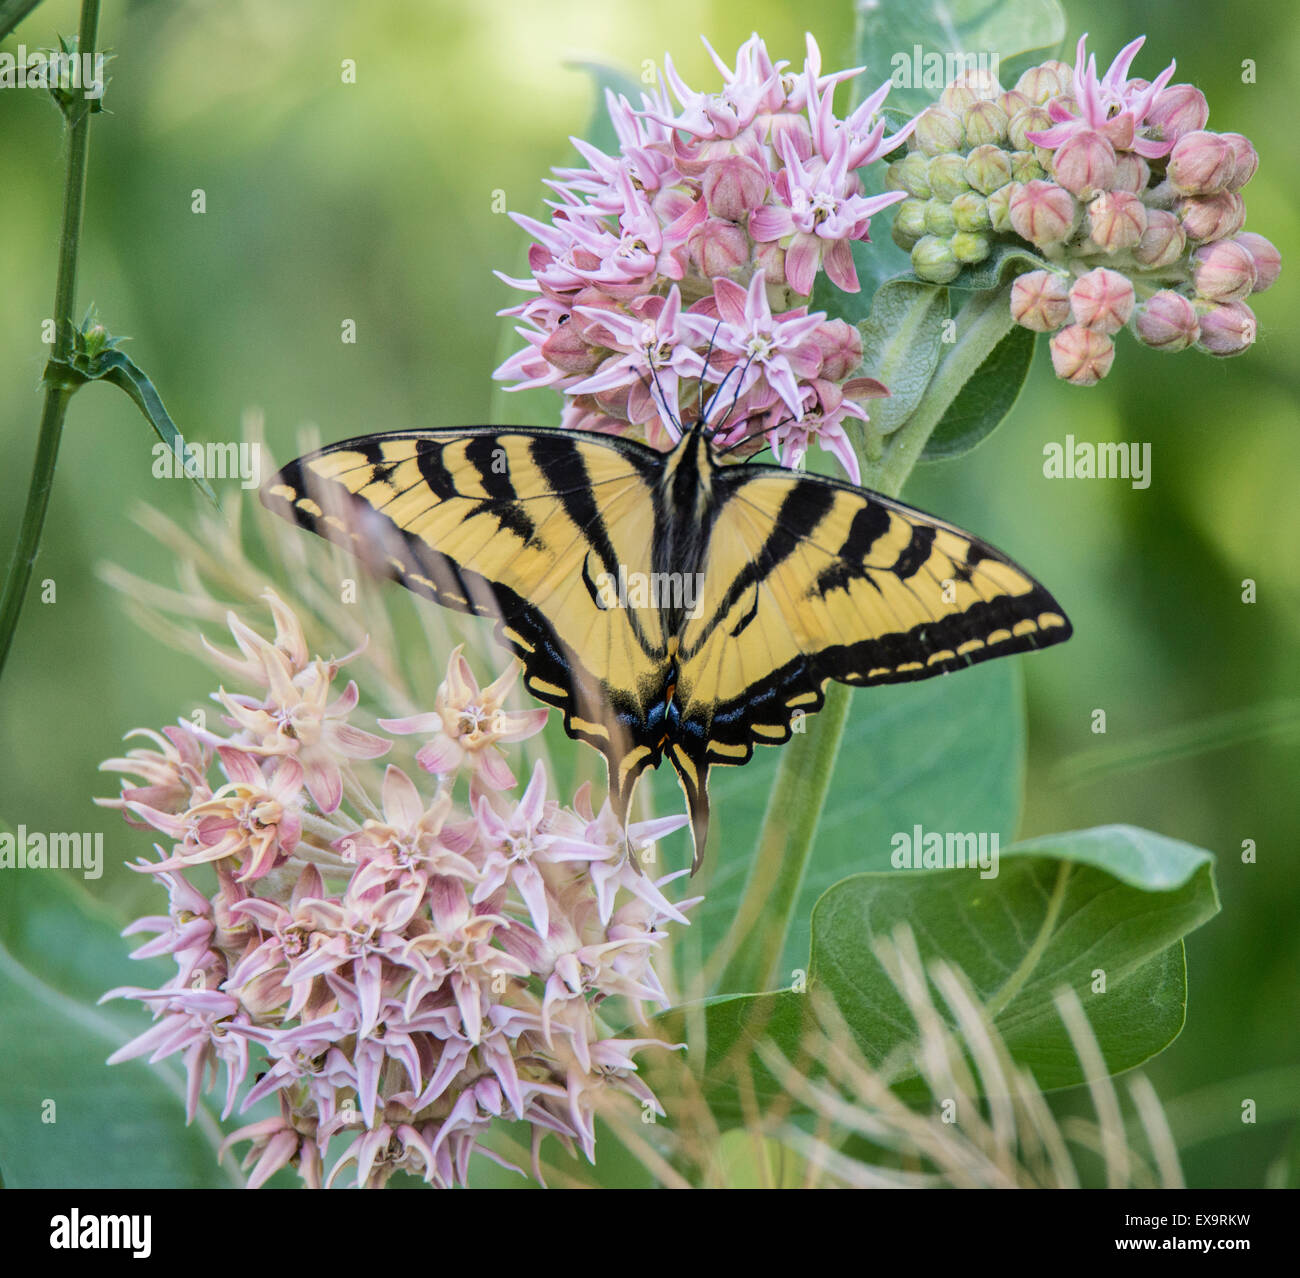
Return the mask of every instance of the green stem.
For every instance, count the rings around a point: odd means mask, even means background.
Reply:
[[[67,405],[75,386],[65,381],[47,380],[35,459],[19,535],[0,600],[0,673],[7,660],[39,547],[50,496]],[[54,309],[55,330],[54,359],[65,363],[73,353],[75,332],[73,314],[87,163],[91,104],[85,99],[70,131]],[[93,54],[101,0],[83,0],[77,51]]]
[[[748,879],[730,930],[716,954],[714,969],[722,969],[714,988],[719,993],[757,992],[773,988],[809,860],[848,716],[852,690],[834,681],[827,686],[824,708],[784,747]],[[962,388],[1011,328],[1009,286],[973,295],[956,317],[957,339],[940,362],[914,414],[890,436],[882,459],[865,467],[864,486],[896,498],[922,454],[926,444]]]
[[[805,731],[784,748],[769,800],[751,874],[730,933],[740,941],[726,962],[716,988],[729,992],[766,990],[774,983],[838,753],[851,702],[851,688],[834,682],[827,686],[822,712],[805,720]]]

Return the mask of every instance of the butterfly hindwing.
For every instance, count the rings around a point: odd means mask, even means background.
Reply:
[[[942,521],[894,500],[833,480],[770,467],[746,466],[724,469],[714,477],[716,501],[701,608],[682,632],[680,690],[684,743],[703,792],[709,765],[746,763],[756,745],[786,742],[799,715],[814,713],[823,705],[825,684],[832,679],[858,686],[923,679],[999,656],[1061,642],[1072,632],[1063,612],[1045,588],[993,547]]]
[[[566,732],[600,749],[609,763],[612,801],[624,813],[638,774],[661,756],[645,724],[667,668],[666,647],[656,612],[608,606],[600,587],[623,569],[650,570],[650,548],[646,521],[660,458],[648,449],[607,439],[584,440],[563,432],[483,429],[397,432],[344,441],[298,459],[267,483],[265,504],[356,554],[372,569],[447,607],[496,619],[498,637],[522,659],[526,686],[539,699],[563,711]]]

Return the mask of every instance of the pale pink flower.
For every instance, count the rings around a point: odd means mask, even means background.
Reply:
[[[1074,102],[1078,109],[1077,114],[1071,111],[1056,97],[1049,102],[1048,111],[1054,123],[1050,129],[1029,132],[1026,137],[1036,145],[1055,149],[1076,133],[1086,130],[1097,131],[1118,150],[1130,150],[1147,159],[1164,157],[1172,149],[1173,140],[1144,136],[1143,128],[1147,115],[1174,73],[1177,64],[1171,63],[1153,82],[1128,80],[1127,73],[1146,37],[1138,37],[1119,52],[1104,77],[1098,77],[1095,55],[1086,55],[1086,33],[1078,42],[1073,74]]]
[[[400,735],[431,735],[431,739],[415,754],[418,765],[426,771],[441,776],[451,775],[465,767],[492,791],[513,788],[516,780],[498,745],[522,741],[543,730],[548,716],[548,710],[506,711],[504,700],[518,678],[520,667],[516,662],[484,690],[480,688],[459,645],[452,651],[445,680],[437,692],[434,712],[394,719],[379,719],[379,723],[386,731]]]

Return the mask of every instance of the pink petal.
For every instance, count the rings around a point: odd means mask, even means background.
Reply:
[[[796,234],[786,253],[785,270],[790,285],[796,292],[805,297],[809,296],[813,290],[817,270],[821,260],[821,242],[815,234],[803,232]]]
[[[440,733],[418,751],[415,757],[418,765],[427,772],[440,776],[449,775],[457,771],[462,764],[466,753],[456,741]]]
[[[749,217],[748,228],[750,236],[757,242],[766,242],[780,239],[793,233],[795,229],[791,212],[787,207],[767,205],[754,210]]]
[[[823,259],[825,268],[830,279],[845,292],[856,293],[861,290],[849,240],[837,240],[825,251]]]
[[[477,774],[484,784],[493,790],[501,791],[513,788],[516,783],[516,778],[502,754],[489,746],[474,754],[474,763]]]
[[[414,783],[403,771],[394,765],[389,765],[386,770],[382,792],[384,814],[389,823],[399,828],[414,826],[423,814],[424,804]]]
[[[333,760],[326,757],[315,757],[306,766],[305,779],[306,788],[322,814],[328,814],[337,810],[342,800],[343,788],[341,772],[338,766]]]

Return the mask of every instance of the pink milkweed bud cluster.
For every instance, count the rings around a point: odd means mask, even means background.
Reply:
[[[549,797],[546,771],[539,762],[522,796],[501,748],[541,732],[547,710],[507,711],[503,700],[518,667],[482,690],[458,648],[430,713],[377,722],[388,734],[426,737],[414,760],[435,781],[422,785],[392,764],[368,791],[357,765],[387,754],[396,742],[350,723],[359,703],[355,683],[333,695],[340,661],[312,660],[296,615],[267,591],[276,626],[274,641],[229,618],[239,655],[209,648],[214,661],[254,692],[219,695],[227,735],[186,724],[143,734],[150,742],[102,765],[126,776],[115,806],[130,824],[162,834],[166,845],[133,866],[167,890],[167,913],[138,919],[125,934],[153,934],[131,957],[173,959],[173,973],[157,987],[119,987],[103,997],[136,999],[153,1013],[154,1024],[109,1059],[183,1057],[191,1120],[204,1090],[224,1071],[224,1117],[273,1097],[280,1113],[232,1132],[225,1144],[247,1142],[251,1187],[290,1165],[308,1187],[334,1183],[347,1172],[358,1186],[379,1187],[400,1170],[442,1187],[465,1183],[470,1159],[494,1121],[516,1121],[531,1128],[534,1150],[548,1132],[593,1158],[596,1111],[620,1100],[661,1112],[634,1059],[660,1040],[612,1034],[596,1007],[609,998],[635,1024],[668,1001],[653,964],[668,922],[688,922],[660,890],[677,874],[652,878],[653,843],[687,821],[679,815],[622,827],[607,804],[595,812],[585,785],[568,807]],[[468,797],[455,800],[458,777]]]
[[[845,292],[860,289],[851,245],[868,239],[871,215],[903,198],[900,192],[866,197],[860,172],[906,136],[888,137],[880,113],[889,85],[881,86],[844,120],[832,112],[833,89],[862,69],[822,74],[820,51],[810,35],[802,73],[772,59],[756,34],[740,47],[733,70],[709,49],[724,82],[720,93],[695,92],[683,82],[668,56],[659,88],[643,95],[639,108],[608,91],[605,100],[620,146],[615,156],[574,138],[586,167],[557,170],[548,222],[512,215],[533,238],[527,279],[502,279],[534,296],[503,313],[517,317],[525,347],[495,370],[512,391],[549,385],[564,395],[563,427],[640,435],[661,448],[677,437],[682,423],[710,405],[719,445],[771,446],[781,463],[797,466],[812,441],[833,453],[856,481],[859,465],[844,428],[848,419],[868,420],[861,401],[884,392],[879,383],[855,375],[863,354],[853,327],[807,308],[820,273]]]
[[[1114,334],[1124,325],[1155,350],[1179,350],[1192,345],[1215,356],[1241,353],[1255,340],[1255,318],[1245,298],[1270,286],[1280,271],[1280,254],[1265,237],[1243,230],[1247,210],[1241,191],[1259,166],[1255,149],[1242,134],[1207,132],[1208,103],[1195,85],[1171,83],[1173,63],[1151,82],[1127,75],[1144,39],[1126,45],[1102,76],[1083,38],[1073,67],[1053,60],[1027,70],[1009,91],[984,72],[960,77],[916,121],[907,156],[890,167],[890,183],[908,193],[896,212],[895,241],[911,251],[914,274],[938,284],[954,281],[966,263],[984,260],[999,241],[1029,243],[1051,268],[1024,274],[1014,284],[1010,306],[1016,323],[1051,335],[1052,360],[1059,376],[1078,385],[1093,385],[1112,367]]]

